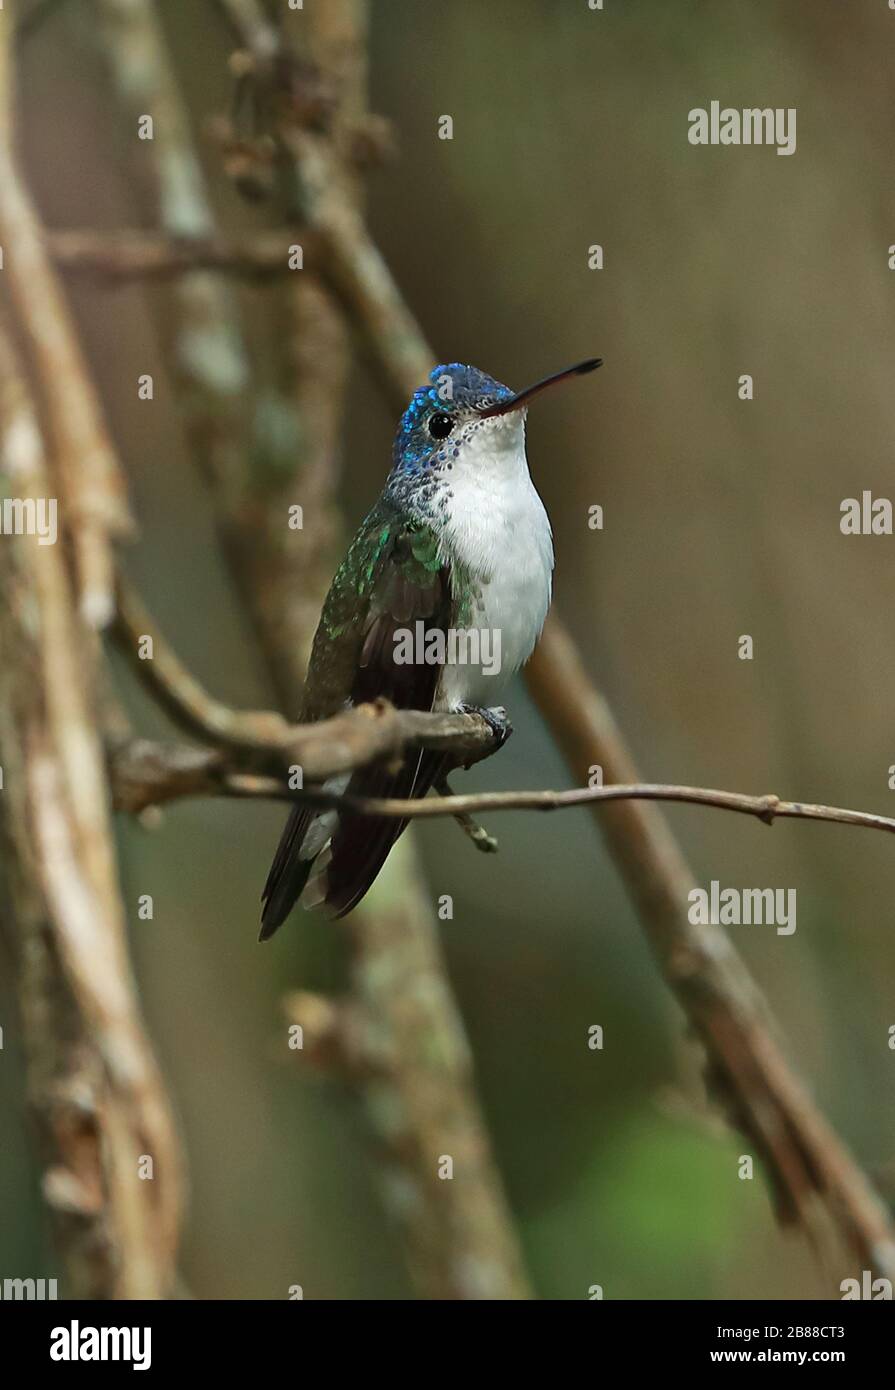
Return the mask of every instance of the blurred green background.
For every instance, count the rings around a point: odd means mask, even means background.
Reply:
[[[529,417],[529,462],[556,531],[556,601],[613,704],[646,779],[716,786],[893,812],[895,634],[889,605],[895,538],[843,538],[838,529],[842,498],[890,495],[894,330],[887,248],[895,239],[891,168],[895,16],[881,0],[607,2],[601,14],[581,0],[374,0],[370,44],[371,107],[394,122],[399,157],[369,180],[371,226],[439,357],[474,363],[515,387],[591,353],[606,358],[598,376],[543,399]],[[819,1297],[827,1292],[805,1246],[777,1232],[764,1184],[737,1179],[741,1141],[707,1121],[699,1105],[698,1068],[592,820],[579,811],[489,820],[502,844],[496,859],[476,855],[451,822],[426,823],[418,834],[431,897],[452,893],[455,918],[440,927],[456,995],[474,1048],[480,1093],[536,1290],[544,1298],[581,1298],[598,1282],[608,1298]],[[299,914],[265,950],[256,945],[259,893],[283,818],[281,808],[208,802],[174,806],[154,833],[122,824],[126,900],[144,1007],[177,1107],[189,1158],[191,1197],[182,1266],[197,1297],[284,1297],[295,1282],[312,1298],[410,1297],[398,1240],[380,1202],[369,1133],[353,1094],[314,1076],[286,1043],[281,998],[290,988],[339,989],[346,967],[339,929]],[[766,927],[731,928],[825,1111],[869,1171],[885,1170],[895,1154],[893,1115],[893,849],[888,837],[829,826],[757,823],[695,808],[668,811],[701,884],[797,888],[798,932],[787,938]],[[145,288],[76,287],[71,297],[132,486],[141,531],[130,565],[163,629],[211,691],[239,706],[272,702],[216,549],[206,497],[189,462]],[[22,126],[27,168],[44,219],[54,228],[152,225],[138,175],[140,148],[121,115],[96,49],[91,5],[64,5],[23,53]],[[14,1027],[6,1026],[0,1071],[0,1275],[53,1273],[24,1126],[21,1059]],[[226,107],[228,38],[211,3],[160,3],[225,229],[266,225],[222,180],[206,121]],[[360,364],[344,426],[341,493],[349,529],[374,501],[388,467],[394,416]],[[519,682],[507,699],[517,734],[504,752],[461,780],[464,789],[565,786],[570,779]],[[689,146],[687,112],[711,103],[798,108],[798,152]],[[238,291],[257,334],[257,389],[265,382],[264,324],[273,318],[277,284]],[[162,734],[162,721],[121,673],[139,728]],[[137,402],[135,379],[155,373],[155,402]],[[136,920],[139,894],[155,896],[154,921]],[[738,400],[737,378],[754,375],[755,400]],[[439,115],[453,115],[454,140],[436,139]],[[605,1028],[603,1052],[585,1045],[591,1023]],[[754,637],[754,661],[736,658],[742,633]],[[587,268],[592,243],[604,246],[604,270]],[[587,528],[591,504],[604,507],[604,530]],[[15,1016],[5,970],[1,1021]]]

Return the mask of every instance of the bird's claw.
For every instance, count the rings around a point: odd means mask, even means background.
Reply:
[[[513,727],[505,707],[483,707],[472,705],[460,705],[461,712],[469,714],[475,714],[482,718],[491,730],[495,739],[495,752],[499,750],[506,742],[513,732]]]

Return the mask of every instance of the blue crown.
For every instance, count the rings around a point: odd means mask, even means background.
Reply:
[[[431,385],[416,390],[401,419],[394,444],[394,463],[404,468],[420,467],[439,452],[439,442],[429,435],[425,425],[431,414],[437,411],[447,414],[464,409],[481,408],[513,395],[509,388],[475,367],[460,363],[438,365],[429,375]]]

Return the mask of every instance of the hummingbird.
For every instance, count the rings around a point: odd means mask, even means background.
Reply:
[[[401,709],[481,713],[502,743],[512,729],[495,696],[532,653],[550,606],[554,560],[550,520],[530,477],[525,445],[525,423],[529,401],[548,387],[601,366],[600,358],[582,361],[516,392],[473,366],[455,363],[435,367],[427,385],[414,393],[396,431],[390,472],[381,495],[360,526],[329,588],[313,643],[304,693],[302,721],[313,722],[382,697]],[[304,907],[324,903],[332,916],[344,916],[362,900],[408,822],[295,804],[284,829],[262,895],[261,941],[271,937],[301,897]],[[438,751],[412,750],[399,765],[371,766],[327,780],[325,790],[367,797],[421,798],[443,776],[446,758]],[[456,633],[478,641],[450,643]],[[414,633],[425,640],[407,646]]]

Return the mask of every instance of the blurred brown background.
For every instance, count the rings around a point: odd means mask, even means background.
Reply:
[[[785,795],[892,813],[894,642],[889,601],[895,538],[845,538],[838,531],[842,498],[891,494],[891,172],[895,15],[880,2],[642,3],[591,13],[584,0],[482,0],[465,4],[375,0],[370,47],[371,106],[394,122],[399,158],[370,179],[370,224],[439,357],[472,362],[515,387],[587,354],[606,358],[602,373],[541,402],[529,420],[531,470],[556,529],[556,600],[614,705],[646,778]],[[499,818],[500,856],[476,856],[450,821],[419,829],[430,895],[454,894],[454,920],[441,926],[453,984],[474,1048],[481,1095],[538,1294],[579,1299],[597,1282],[609,1297],[819,1297],[822,1284],[806,1249],[776,1232],[764,1185],[736,1179],[742,1143],[691,1114],[692,1077],[680,1046],[681,1028],[591,821],[581,812]],[[177,1105],[189,1155],[191,1195],[183,1268],[189,1289],[201,1297],[283,1297],[294,1282],[310,1297],[401,1297],[411,1292],[396,1239],[379,1201],[367,1127],[350,1093],[314,1078],[286,1045],[280,1001],[287,988],[337,988],[346,967],[338,929],[299,914],[265,950],[257,945],[258,896],[283,816],[278,807],[208,803],[175,805],[153,835],[124,824],[125,890],[145,1010]],[[885,1168],[895,1155],[890,1048],[895,951],[888,907],[895,865],[888,838],[837,827],[760,823],[679,807],[668,812],[702,884],[797,888],[798,932],[787,939],[767,927],[732,928],[822,1106],[867,1169]],[[77,286],[72,300],[130,481],[141,531],[129,565],[168,636],[208,687],[235,705],[272,703],[215,550],[206,498],[188,462],[145,289]],[[29,43],[22,58],[24,159],[43,217],[51,227],[151,226],[137,139],[121,117],[95,47],[91,6],[69,3]],[[226,107],[228,38],[211,3],[160,3],[226,229],[264,225],[222,179],[206,122]],[[53,1273],[23,1126],[21,1070],[14,1030],[7,1028],[0,1077],[5,1139],[0,1156],[0,1273]],[[373,502],[387,470],[395,419],[361,363],[344,429],[342,496],[349,529]],[[716,100],[731,106],[797,107],[798,152],[689,146],[687,112]],[[519,683],[507,701],[518,732],[506,750],[462,781],[463,788],[567,786],[569,778]],[[256,390],[264,391],[277,283],[238,291],[255,335]],[[122,687],[141,729],[161,733],[162,721],[122,672]],[[155,401],[136,400],[141,372],[155,374]],[[136,897],[154,895],[154,921],[137,922]],[[589,1024],[605,1027],[604,1051],[586,1049]],[[737,399],[737,378],[754,375],[755,401]],[[453,141],[435,138],[439,115],[454,116]],[[753,635],[755,660],[736,659],[741,633]],[[590,244],[604,246],[605,269],[588,270]],[[592,503],[606,512],[602,533],[586,525]]]

